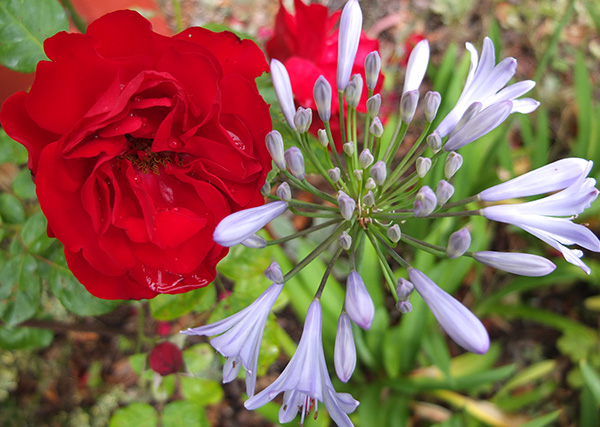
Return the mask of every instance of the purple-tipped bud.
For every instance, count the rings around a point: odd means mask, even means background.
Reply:
[[[286,182],[282,182],[278,187],[276,191],[276,195],[282,200],[286,201],[290,201],[292,197],[291,190],[288,183]]]
[[[356,271],[352,271],[348,277],[346,285],[345,309],[352,321],[365,330],[370,328],[375,312],[374,304],[361,277]]]
[[[284,276],[282,270],[280,266],[277,262],[274,262],[265,270],[264,274],[268,280],[274,283],[281,284],[285,282]]]
[[[453,195],[455,190],[453,185],[444,180],[440,180],[436,188],[436,194],[438,206],[442,206],[447,203],[447,202]]]
[[[485,328],[479,319],[461,303],[439,287],[424,274],[420,271],[413,268],[409,268],[408,272],[410,280],[417,291],[425,301],[441,326],[455,342],[465,349],[472,352],[480,354],[486,353],[489,348],[489,337]]]
[[[469,230],[465,227],[451,234],[449,238],[448,246],[446,252],[447,257],[453,259],[457,258],[461,256],[469,249],[471,242],[471,236]]]
[[[409,281],[403,278],[399,278],[397,282],[396,291],[397,296],[399,300],[403,301],[408,299],[414,290],[414,285]]]
[[[343,149],[344,153],[348,156],[352,156],[354,154],[355,150],[355,145],[353,141],[348,141],[348,142],[343,144]]]
[[[379,53],[376,51],[372,51],[366,56],[365,61],[365,66],[366,84],[368,88],[373,91],[376,87],[380,72],[381,68],[381,59]]]
[[[473,254],[474,258],[481,263],[495,268],[515,274],[524,276],[537,277],[549,274],[556,269],[556,265],[549,260],[540,256],[524,253],[509,253],[489,251],[480,251]]]
[[[368,177],[365,183],[365,188],[368,190],[374,190],[377,186],[373,178],[372,177]]]
[[[367,108],[367,113],[372,117],[378,116],[379,114],[380,109],[381,105],[381,95],[379,94],[375,94],[367,100],[366,104]]]
[[[352,219],[356,204],[355,200],[348,196],[342,193],[337,198],[338,203],[341,215],[344,219],[348,221]]]
[[[329,141],[327,133],[325,129],[319,129],[317,133],[319,142],[323,147],[327,147],[329,145]]]
[[[438,110],[441,103],[441,96],[438,92],[432,91],[428,91],[425,96],[425,110],[424,108],[425,117],[428,122],[432,122],[435,118]]]
[[[396,302],[396,308],[403,314],[405,314],[411,312],[413,307],[409,300],[402,301],[400,300]]]
[[[449,153],[446,159],[444,170],[444,172],[446,179],[452,178],[458,170],[459,170],[463,163],[463,159],[461,155],[453,151]]]
[[[312,123],[312,110],[309,108],[298,107],[294,117],[294,122],[299,133],[307,133]]]
[[[284,157],[284,146],[283,139],[281,135],[277,130],[273,130],[266,135],[265,140],[266,147],[270,154],[273,160],[276,165],[280,170],[286,170],[286,165]]]
[[[434,131],[433,133],[428,136],[426,140],[427,144],[430,149],[434,154],[440,151],[442,146],[442,140],[440,136],[437,132]]]
[[[344,7],[340,20],[339,31],[337,75],[337,86],[338,90],[344,90],[348,84],[354,63],[359,44],[362,27],[362,12],[358,0],[349,0]]]
[[[430,158],[419,157],[416,161],[416,169],[417,175],[421,178],[425,177],[425,176],[430,169],[432,164],[432,162]]]
[[[368,148],[363,150],[359,156],[359,162],[362,167],[362,168],[366,169],[367,168],[373,163],[374,159],[374,158],[369,149]]]
[[[339,243],[342,248],[347,251],[351,249],[352,243],[352,239],[350,235],[345,231],[343,231],[339,237],[338,240]]]
[[[396,243],[400,240],[402,235],[401,230],[398,224],[393,225],[387,229],[386,233],[388,238],[394,243]]]
[[[313,93],[314,99],[320,119],[325,123],[330,121],[331,116],[331,109],[332,91],[331,87],[329,83],[323,76],[319,76],[314,86]]]
[[[418,103],[419,95],[418,90],[413,90],[404,93],[401,98],[400,109],[400,115],[402,120],[405,124],[409,124],[412,120],[414,116]]]
[[[271,193],[271,185],[269,181],[265,181],[265,182],[261,188],[261,194],[266,197],[270,195]]]
[[[357,169],[353,171],[353,174],[357,180],[358,181],[362,181],[363,177],[363,170]]]
[[[297,147],[291,147],[285,151],[284,155],[287,165],[289,172],[296,178],[300,180],[304,179],[305,175],[305,169],[303,156],[301,150]]]
[[[370,170],[370,174],[376,184],[380,186],[384,183],[387,176],[387,167],[385,162],[380,160],[373,165]]]
[[[379,117],[374,117],[369,127],[369,132],[374,136],[379,139],[383,134],[384,130],[383,125]]]
[[[344,311],[340,316],[338,321],[335,344],[334,351],[334,364],[336,373],[339,379],[345,383],[349,380],[353,373],[356,365],[356,351],[350,319]]]
[[[437,203],[437,199],[435,193],[427,186],[423,186],[418,192],[415,198],[413,206],[414,215],[417,217],[423,217],[427,216],[433,212],[435,208]]]
[[[267,241],[263,238],[262,237],[255,234],[242,241],[241,244],[244,246],[254,249],[261,249],[267,246]]]
[[[375,200],[373,192],[369,190],[363,197],[363,204],[368,207],[370,207],[374,206],[375,202]]]
[[[341,172],[339,168],[337,167],[328,170],[328,174],[331,179],[334,183],[339,181],[341,176]]]
[[[362,93],[362,85],[360,87],[354,78],[355,74],[344,90],[344,94],[346,102],[350,107],[356,108],[360,100],[360,97]],[[362,79],[361,82],[362,83]]]
[[[296,111],[293,98],[293,94],[289,75],[284,65],[279,61],[275,59],[272,59],[270,65],[270,70],[274,88],[275,90],[278,101],[288,124],[292,129],[296,129],[294,122],[294,116]]]
[[[427,69],[430,52],[428,40],[422,40],[414,46],[407,64],[405,80],[403,90],[403,94],[412,91],[418,91]]]

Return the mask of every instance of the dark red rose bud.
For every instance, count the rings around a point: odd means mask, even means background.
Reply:
[[[183,364],[182,352],[176,345],[167,341],[159,344],[153,349],[149,356],[149,362],[151,369],[163,376],[165,376],[176,372],[180,370]]]

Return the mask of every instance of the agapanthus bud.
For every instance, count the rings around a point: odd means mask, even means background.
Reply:
[[[462,165],[463,159],[461,155],[455,152],[450,152],[447,157],[445,163],[444,172],[446,179],[452,178]]]
[[[395,224],[388,228],[386,232],[387,236],[392,242],[396,243],[401,240],[402,233],[401,235],[401,230],[398,224]]]
[[[435,208],[437,203],[437,199],[435,193],[427,186],[423,186],[418,192],[415,197],[415,200],[413,206],[414,215],[417,217],[423,217],[427,216],[433,212]]]
[[[380,94],[376,94],[369,98],[368,98],[366,103],[367,109],[367,113],[372,117],[378,116],[379,114],[380,109],[381,105],[381,96]]]
[[[419,95],[418,90],[413,90],[404,93],[401,98],[400,107],[400,114],[401,118],[404,123],[409,124],[412,120],[414,116],[418,103]]]
[[[365,183],[365,188],[368,190],[374,190],[377,186],[373,178],[372,177],[368,177]]]
[[[341,176],[341,172],[339,168],[337,167],[328,170],[328,174],[331,179],[334,183],[339,181]]]
[[[363,197],[363,202],[365,206],[370,207],[374,206],[375,202],[375,200],[373,192],[369,190]]]
[[[384,130],[383,126],[379,117],[374,117],[371,122],[370,126],[369,127],[369,132],[377,138],[380,138],[383,134]]]
[[[362,181],[363,177],[363,170],[357,169],[353,171],[353,174],[357,180],[358,181]]]
[[[379,53],[376,51],[372,51],[366,56],[365,61],[365,65],[366,85],[370,90],[374,90],[377,84],[378,79],[381,68],[381,59]]]
[[[286,201],[290,201],[292,196],[290,187],[288,183],[284,181],[278,187],[276,191],[276,195],[282,200]]]
[[[284,146],[283,139],[281,135],[277,130],[273,130],[266,135],[265,139],[265,143],[268,150],[273,160],[276,165],[280,170],[286,170],[286,165],[284,157]]]
[[[432,162],[430,158],[425,157],[419,157],[416,161],[416,169],[417,175],[421,178],[425,177],[425,176],[430,169],[432,164]]]
[[[373,319],[375,310],[373,302],[359,273],[352,271],[348,277],[346,285],[345,309],[351,320],[363,329],[369,329]]]
[[[301,150],[297,147],[294,146],[285,151],[284,156],[287,163],[287,167],[290,173],[296,178],[300,180],[304,179],[305,175],[305,169],[303,156]]]
[[[422,40],[414,46],[409,58],[406,69],[406,75],[403,90],[403,94],[412,91],[418,91],[427,69],[430,53],[429,44],[427,40]]]
[[[436,153],[440,151],[442,146],[442,140],[440,136],[437,132],[436,133],[435,131],[426,138],[427,144],[433,153]]]
[[[403,314],[405,314],[411,312],[413,308],[411,302],[407,300],[401,301],[403,300],[400,300],[396,302],[396,308]]]
[[[298,108],[294,117],[294,122],[299,133],[304,133],[308,131],[312,123],[312,110],[309,108],[298,107]]]
[[[362,168],[366,169],[367,168],[373,163],[374,159],[374,158],[369,149],[368,148],[363,150],[359,156],[359,162],[362,167]]]
[[[293,98],[293,94],[289,75],[284,65],[279,61],[275,59],[272,59],[270,65],[271,76],[278,101],[288,124],[292,129],[296,129],[296,125],[294,123],[294,116],[296,111]]]
[[[264,274],[268,280],[274,283],[281,284],[285,282],[284,276],[282,270],[280,266],[277,262],[272,262],[269,267],[265,270]]]
[[[454,193],[455,189],[454,189],[453,185],[444,180],[440,180],[436,188],[436,194],[438,206],[443,206],[451,198]]]
[[[261,194],[266,197],[270,195],[271,193],[271,185],[269,181],[265,181],[265,182],[261,188]]]
[[[354,154],[355,150],[355,145],[353,141],[348,141],[347,143],[343,144],[343,149],[344,153],[348,156],[352,156]]]
[[[356,365],[356,351],[350,319],[347,313],[343,312],[340,316],[338,322],[334,350],[334,364],[336,373],[339,379],[345,383],[349,380],[353,373]]]
[[[261,249],[267,246],[267,244],[266,240],[262,237],[256,234],[254,234],[243,241],[240,243],[244,246],[254,249]]]
[[[370,170],[370,174],[376,184],[380,186],[384,183],[387,176],[387,167],[384,161],[380,160],[373,165]]]
[[[356,205],[356,203],[354,199],[344,194],[340,194],[337,199],[341,215],[344,219],[348,221],[352,219],[353,215]]]
[[[358,74],[354,74],[344,92],[345,98],[347,103],[350,107],[355,108],[358,106],[362,94],[363,86],[363,82],[362,77]]]
[[[350,235],[345,231],[343,231],[340,235],[338,239],[338,241],[340,245],[343,249],[347,251],[351,249],[352,243],[352,239]]]
[[[327,133],[325,129],[319,129],[317,133],[319,142],[323,147],[327,147],[329,144],[329,139]]]
[[[320,119],[325,123],[329,121],[331,117],[331,110],[332,90],[330,84],[321,74],[315,83],[313,91],[314,100],[315,102]]]
[[[399,300],[405,300],[409,298],[412,293],[414,289],[414,285],[409,281],[403,278],[399,278],[397,282],[396,289],[396,293]]]
[[[524,276],[537,277],[546,275],[555,270],[556,265],[549,260],[540,256],[524,253],[509,253],[490,251],[480,251],[473,254],[474,259],[483,264],[505,271],[515,274]]]
[[[455,232],[450,235],[448,244],[446,252],[447,257],[453,259],[457,258],[461,256],[467,251],[470,246],[471,242],[471,236],[469,230],[465,227]]]
[[[337,76],[337,84],[338,90],[344,90],[348,84],[354,63],[359,44],[360,37],[362,29],[362,12],[358,0],[349,0],[346,4],[342,12],[339,26]]]
[[[425,117],[428,122],[432,122],[435,118],[441,102],[441,96],[438,92],[434,91],[428,91],[425,96],[425,107],[424,111]]]

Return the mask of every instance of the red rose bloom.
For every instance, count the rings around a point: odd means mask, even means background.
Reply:
[[[46,41],[44,47],[49,60],[38,63],[35,81],[29,93],[19,92],[6,101],[0,114],[2,125],[8,134],[28,149],[30,168],[36,182],[40,205],[48,220],[48,233],[63,242],[69,267],[92,294],[105,299],[151,298],[160,293],[180,293],[209,284],[215,277],[215,267],[228,251],[213,241],[212,234],[219,221],[234,211],[263,204],[260,189],[270,168],[271,159],[264,145],[264,137],[271,129],[270,110],[257,91],[255,78],[268,69],[263,53],[253,42],[240,39],[232,33],[215,33],[199,28],[191,28],[170,38],[153,32],[150,23],[135,11],[119,11],[104,16],[90,25],[86,34],[59,33]]]
[[[339,149],[341,149],[339,115],[339,106],[336,85],[338,46],[338,30],[337,25],[342,11],[336,11],[330,16],[327,7],[316,4],[306,5],[300,0],[294,0],[295,15],[290,14],[285,8],[280,0],[280,8],[276,18],[273,37],[265,44],[268,57],[280,60],[287,69],[297,103],[305,108],[310,107],[313,111],[312,133],[316,134],[317,130],[324,127],[317,113],[313,97],[314,84],[320,75],[324,76],[330,84],[333,92],[330,124]],[[369,38],[362,32],[352,74],[359,74],[365,79],[364,60],[369,53],[379,49],[379,41]],[[368,90],[365,83],[358,108],[359,112],[366,112],[366,101],[368,97]],[[381,75],[377,85],[376,92],[380,91],[384,79]]]
[[[149,364],[151,369],[163,376],[165,376],[179,371],[183,365],[183,361],[182,352],[179,347],[172,343],[167,341],[157,344],[149,355]]]

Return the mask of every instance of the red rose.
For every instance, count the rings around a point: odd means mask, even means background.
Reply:
[[[228,251],[212,241],[212,233],[217,223],[232,212],[264,203],[260,190],[271,165],[271,159],[265,147],[264,136],[272,129],[268,106],[257,92],[255,78],[268,69],[263,53],[253,42],[240,39],[232,33],[216,33],[200,28],[191,28],[170,38],[153,32],[150,23],[136,12],[119,11],[104,16],[90,25],[86,34],[59,33],[45,41],[45,50],[50,60],[38,63],[35,81],[29,93],[19,92],[5,102],[0,117],[5,131],[29,150],[29,167],[36,182],[40,205],[48,219],[48,233],[63,242],[69,267],[92,294],[105,299],[151,298],[160,293],[180,293],[209,284],[215,277],[215,266]]]
[[[317,130],[324,127],[317,114],[313,96],[314,83],[321,74],[327,79],[333,89],[331,126],[333,134],[336,138],[336,145],[341,149],[339,115],[339,106],[336,85],[338,46],[338,32],[337,25],[342,11],[337,11],[330,15],[327,7],[316,4],[306,5],[300,0],[294,0],[295,15],[290,14],[285,8],[280,0],[280,8],[276,18],[273,37],[266,44],[267,55],[282,62],[287,69],[297,103],[305,108],[309,107],[313,109],[313,121],[310,131],[316,135]],[[352,74],[359,74],[365,79],[364,60],[369,53],[379,49],[379,41],[369,38],[362,32]],[[365,83],[358,108],[359,112],[366,112],[366,101],[368,97],[368,90]],[[380,91],[383,81],[382,75],[377,84],[376,92]]]
[[[163,376],[165,376],[179,371],[183,364],[182,352],[180,348],[171,342],[165,341],[155,346],[149,356],[149,364],[151,369]]]

